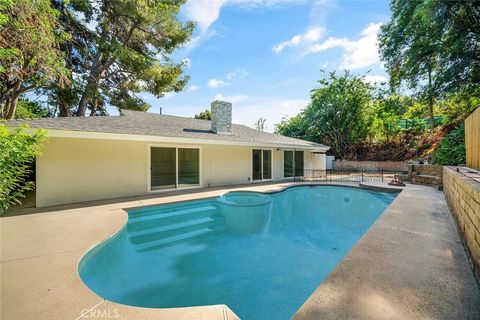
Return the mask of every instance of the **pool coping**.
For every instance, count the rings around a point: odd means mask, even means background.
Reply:
[[[165,309],[138,308],[114,303],[97,296],[80,279],[77,270],[78,264],[83,256],[108,238],[118,233],[126,225],[127,217],[126,209],[216,197],[228,191],[256,191],[276,193],[293,186],[318,185],[344,186],[358,188],[359,184],[347,183],[287,183],[229,187],[190,194],[172,195],[133,199],[120,199],[113,203],[84,206],[80,204],[72,207],[62,206],[31,215],[6,217],[0,219],[1,237],[1,271],[2,279],[1,317],[7,319],[82,319],[82,309],[85,313],[83,318],[92,317],[92,313],[109,312],[123,319],[142,319],[154,317],[160,319],[233,319],[239,318],[227,306],[223,305]],[[399,216],[397,204],[405,195],[414,196],[423,193],[436,195],[435,201],[442,198],[434,188],[408,185],[377,220],[329,276],[310,297],[294,316],[298,319],[316,319],[326,301],[330,301],[327,294],[336,295],[331,285],[341,283],[345,273],[358,256],[369,255],[365,250],[365,242],[371,241],[372,236],[378,236],[375,231],[386,227],[382,220],[386,214]],[[476,284],[470,285],[469,273],[474,279],[465,254],[458,251],[462,244],[457,242],[458,234],[449,234],[448,243],[455,247],[458,267],[466,276],[454,275],[463,288],[469,292],[468,300],[456,301],[458,309],[470,310],[469,315],[480,315],[480,294]],[[339,316],[349,308],[345,304],[343,308],[327,315]],[[413,308],[411,314],[422,318],[421,310]],[[363,285],[368,286],[374,275],[369,274]],[[370,187],[386,187],[386,184],[369,184]],[[360,310],[349,311],[352,316],[360,315]],[[445,299],[438,299],[433,305],[444,303]],[[26,234],[22,231],[31,229],[33,234]],[[98,229],[92,230],[92,224],[97,225]],[[473,300],[479,307],[471,306]],[[53,295],[50,287],[56,289]],[[46,263],[51,268],[43,268]],[[409,203],[412,199],[404,199]],[[52,235],[52,227],[56,233]],[[59,272],[63,273],[59,280]],[[460,308],[462,302],[465,308]],[[21,304],[23,308],[16,308]]]

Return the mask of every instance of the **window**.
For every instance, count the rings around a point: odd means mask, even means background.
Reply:
[[[171,189],[176,187],[176,148],[151,148],[151,190]]]
[[[272,179],[272,150],[252,149],[252,177],[253,181],[268,180]]]
[[[252,160],[253,176],[253,180],[262,180],[262,150],[253,150],[252,153]]]
[[[272,179],[272,151],[270,150],[263,150],[263,179]]]
[[[200,172],[199,163],[199,149],[192,149],[178,148],[178,185],[181,189],[181,187],[195,186],[199,185],[199,170]]]
[[[294,152],[292,151],[285,150],[284,153],[284,178],[288,178],[293,177],[294,169]]]
[[[300,151],[284,150],[284,178],[291,178],[295,176],[304,176],[304,151]]]
[[[302,151],[295,151],[295,167],[294,165],[295,171],[295,176],[303,176],[304,174],[304,152]]]
[[[158,190],[180,188],[195,186],[200,186],[200,154],[199,149],[193,148],[182,148],[152,147],[151,150],[150,162],[151,166],[150,182],[151,190]]]

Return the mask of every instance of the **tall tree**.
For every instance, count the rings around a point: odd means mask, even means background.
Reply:
[[[1,118],[10,119],[14,117],[18,100],[21,95],[29,91],[48,86],[56,81],[60,86],[68,81],[62,53],[59,49],[60,43],[67,37],[59,26],[57,18],[58,12],[52,8],[49,0],[0,0],[0,79],[0,94]]]
[[[199,114],[195,114],[194,117],[194,119],[200,119],[207,120],[211,120],[211,114],[210,110],[206,109],[205,111],[201,111]]]
[[[441,27],[432,23],[429,1],[407,0],[393,0],[391,4],[392,15],[390,22],[382,26],[379,36],[380,46],[380,54],[390,75],[392,86],[397,86],[405,82],[410,89],[414,90],[428,103],[432,131],[434,127],[434,119],[433,108],[435,100],[439,93],[438,80],[440,62],[439,58],[443,44],[441,35],[442,31]]]
[[[439,90],[444,93],[461,93],[470,96],[475,96],[480,97],[480,93],[478,89],[480,82],[480,1],[435,1],[429,0],[424,8],[429,13],[428,18],[431,24],[443,31],[437,35],[441,36],[441,41],[444,47],[440,48],[439,62],[440,66],[438,73]]]
[[[310,104],[305,108],[299,116],[293,118],[289,121],[284,119],[276,128],[277,133],[290,135],[329,145],[336,156],[340,158],[355,157],[356,147],[367,139],[371,122],[371,110],[372,87],[364,81],[364,77],[353,76],[347,71],[339,76],[334,72],[319,81],[320,86],[312,91]]]
[[[82,75],[82,83],[83,87],[80,96],[76,116],[84,116],[89,106],[94,112],[97,107],[107,103],[122,108],[146,111],[150,106],[138,96],[138,92],[147,92],[159,97],[170,91],[178,92],[183,89],[189,77],[182,76],[184,63],[174,63],[170,57],[175,49],[187,42],[194,28],[193,22],[182,23],[177,16],[181,6],[186,0],[116,0],[112,1],[102,0],[92,1],[91,9],[92,13],[89,17],[89,24],[94,26],[92,41],[92,53]]]
[[[67,76],[69,80],[68,85],[59,86],[57,83],[53,83],[48,89],[41,92],[48,96],[50,103],[55,106],[57,110],[56,115],[63,117],[72,116],[79,102],[80,96],[84,89],[83,78],[88,70],[95,52],[95,41],[96,35],[93,29],[93,18],[95,11],[93,4],[90,0],[76,0],[72,1],[51,1],[52,5],[59,13],[58,20],[64,30],[71,36],[60,44],[60,48],[64,55],[66,67],[68,71]]]

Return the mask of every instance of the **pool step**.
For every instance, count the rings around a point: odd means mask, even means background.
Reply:
[[[143,252],[184,242],[197,240],[203,237],[221,232],[225,230],[225,226],[224,217],[219,214],[217,208],[210,202],[200,204],[183,206],[171,206],[151,208],[147,208],[146,211],[139,210],[129,213],[129,219],[127,223],[127,235],[130,243],[134,245],[137,251]]]
[[[208,217],[204,217],[178,223],[167,224],[163,224],[158,226],[154,228],[150,228],[145,230],[132,232],[128,232],[129,239],[132,243],[139,244],[157,240],[164,238],[175,236],[179,234],[187,233],[193,231],[206,228],[224,224],[224,218],[219,215],[216,215]]]
[[[148,215],[143,216],[139,215],[133,216],[129,215],[129,219],[127,225],[127,232],[140,231],[165,225],[178,223],[188,221],[199,218],[208,217],[213,215],[217,215],[217,208],[211,205],[203,205],[205,206],[195,207],[179,208],[167,210],[157,209],[156,212],[149,212]]]
[[[166,238],[161,239],[137,245],[136,246],[136,252],[146,252],[154,250],[165,247],[171,246],[182,243],[195,241],[205,237],[210,236],[221,233],[226,230],[226,226],[215,226],[217,227],[212,227],[195,230],[187,233],[180,234]]]
[[[167,204],[162,205],[158,206],[150,206],[131,209],[128,210],[129,214],[129,218],[135,218],[146,217],[152,215],[157,215],[160,213],[167,213],[186,210],[191,209],[195,209],[199,207],[203,207],[212,205],[213,200],[207,199],[209,200],[200,200],[192,202],[188,202]]]

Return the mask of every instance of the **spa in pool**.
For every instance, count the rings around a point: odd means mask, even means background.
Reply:
[[[243,319],[289,319],[343,258],[395,198],[396,194],[376,192],[350,187],[326,186],[295,186],[276,193],[231,192],[218,197],[128,210],[129,219],[125,227],[85,255],[79,263],[79,276],[89,288],[105,299],[132,306],[164,308],[225,304]]]

